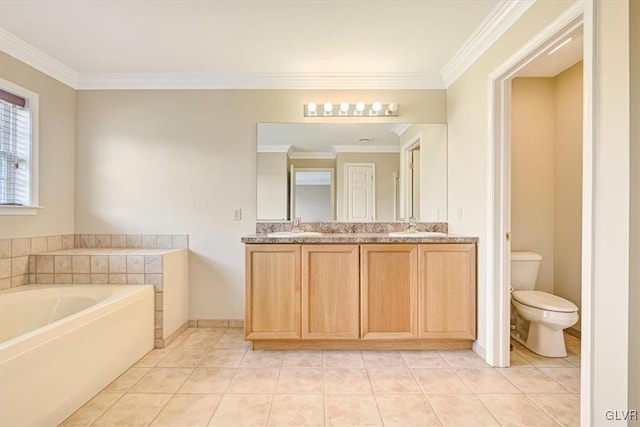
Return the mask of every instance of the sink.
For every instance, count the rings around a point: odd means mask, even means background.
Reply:
[[[402,237],[406,238],[407,237],[413,238],[434,237],[446,237],[446,233],[436,232],[428,232],[420,231],[416,232],[406,231],[400,232],[394,232],[388,233],[389,237]]]
[[[287,238],[292,237],[307,237],[320,236],[323,234],[320,232],[307,231],[295,232],[285,231],[283,232],[276,232],[270,233],[266,236],[271,237]]]

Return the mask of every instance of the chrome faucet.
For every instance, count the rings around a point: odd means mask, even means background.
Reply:
[[[297,217],[293,219],[291,232],[293,233],[297,233],[302,232],[302,229],[300,228],[301,222],[301,218],[299,217]]]
[[[411,232],[411,233],[419,231],[417,229],[417,221],[414,217],[410,217],[409,222],[409,226],[406,231],[407,232]]]

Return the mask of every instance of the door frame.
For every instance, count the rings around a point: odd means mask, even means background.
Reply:
[[[375,194],[376,190],[375,175],[375,163],[357,163],[351,162],[349,163],[344,163],[344,183],[343,212],[345,221],[349,221],[348,216],[348,210],[349,178],[348,171],[349,167],[353,166],[358,167],[366,166],[370,167],[372,171],[371,190],[371,202],[370,200],[372,214],[372,218],[370,221],[376,221],[376,201]]]
[[[331,181],[330,188],[330,201],[331,221],[336,220],[335,197],[335,172],[334,168],[298,168],[291,165],[293,174],[292,181],[292,188],[291,192],[292,196],[292,204],[291,208],[292,216],[292,220],[294,219],[293,214],[295,214],[295,198],[296,194],[295,190],[295,173],[302,171],[329,171],[331,176],[330,181]]]
[[[487,292],[487,345],[485,359],[493,366],[509,366],[510,322],[510,243],[505,236],[510,229],[510,146],[510,117],[511,81],[522,68],[545,53],[578,27],[583,27],[583,126],[582,227],[582,282],[581,373],[581,422],[588,426],[594,418],[591,412],[593,391],[591,389],[592,309],[594,242],[594,152],[595,146],[593,132],[594,114],[593,110],[595,90],[593,76],[595,68],[594,5],[588,2],[576,2],[499,67],[488,75],[489,113],[488,133],[489,137],[488,152],[489,173],[487,185],[489,205],[487,219],[487,251],[489,262],[486,274]]]
[[[400,168],[399,179],[400,203],[400,209],[399,216],[401,220],[408,221],[409,208],[412,196],[412,189],[409,183],[409,165],[411,162],[411,153],[416,147],[421,146],[423,136],[423,132],[418,132],[405,143],[400,147]],[[420,217],[415,219],[420,220]]]

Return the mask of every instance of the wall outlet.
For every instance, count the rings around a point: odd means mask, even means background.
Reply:
[[[236,208],[238,209],[234,209],[234,221],[241,221],[242,219],[242,209],[240,208]]]

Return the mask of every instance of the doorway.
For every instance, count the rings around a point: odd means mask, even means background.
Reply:
[[[345,163],[344,168],[345,184],[344,201],[346,221],[359,222],[366,222],[375,221],[375,163]]]

